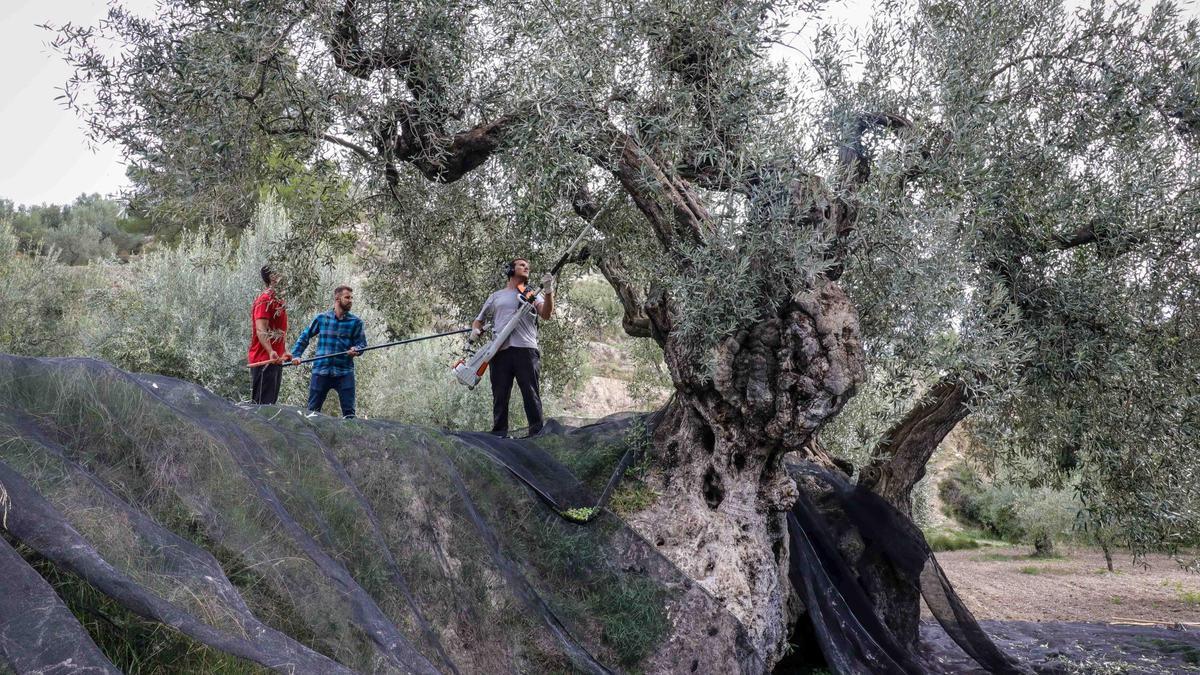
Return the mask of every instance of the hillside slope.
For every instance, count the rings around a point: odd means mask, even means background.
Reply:
[[[75,671],[152,670],[247,672],[265,667],[286,672],[661,672],[700,661],[721,672],[754,672],[762,668],[742,646],[742,626],[611,513],[602,511],[585,527],[562,514],[590,514],[602,486],[642,428],[633,417],[578,429],[555,428],[539,442],[520,442],[379,422],[309,416],[294,408],[236,406],[197,386],[168,378],[131,375],[94,360],[0,357],[0,508],[3,512],[0,654],[17,673],[70,665]]]

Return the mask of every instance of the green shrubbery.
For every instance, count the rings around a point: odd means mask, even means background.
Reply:
[[[287,236],[289,224],[282,210],[268,202],[259,211],[255,228],[244,233],[236,243],[222,232],[210,230],[185,233],[178,246],[154,251],[127,265],[105,269],[108,283],[90,294],[88,316],[81,327],[83,350],[128,371],[157,373],[200,383],[222,396],[236,399],[248,396],[248,375],[245,366],[249,335],[249,307],[255,296],[263,290],[259,269],[271,256],[274,244]],[[295,306],[289,301],[289,317],[293,325],[301,323],[312,308]]]
[[[69,267],[60,261],[56,252],[52,251],[47,255],[27,255],[19,252],[19,241],[8,222],[0,219],[0,301],[6,309],[0,316],[0,351],[29,356],[70,355],[79,352],[77,318],[86,309],[82,303],[83,289],[95,276],[90,269]]]
[[[47,255],[54,251],[61,262],[71,265],[83,265],[89,262],[110,259],[117,255],[128,255],[140,252],[147,239],[141,232],[142,223],[126,214],[119,203],[96,195],[82,195],[69,205],[48,205],[19,207],[7,200],[0,200],[0,221],[9,223],[22,253]]]
[[[0,218],[0,301],[23,310],[0,315],[0,352],[28,355],[83,355],[99,357],[127,371],[160,374],[199,383],[226,398],[243,401],[249,397],[249,376],[245,364],[250,335],[249,312],[252,300],[262,289],[259,267],[270,259],[283,273],[289,315],[288,348],[315,314],[330,307],[332,289],[345,282],[357,289],[353,312],[363,318],[370,344],[448,327],[432,325],[428,310],[412,313],[422,325],[404,325],[405,333],[395,335],[395,307],[381,312],[395,299],[378,289],[349,256],[282,255],[284,243],[296,236],[286,212],[270,199],[259,207],[254,226],[234,238],[221,229],[184,232],[175,246],[157,248],[120,265],[108,258],[79,266],[65,265],[54,248],[46,255],[22,252],[22,240],[13,230],[11,219]],[[359,415],[388,418],[409,423],[452,428],[486,429],[491,427],[491,403],[486,380],[474,392],[453,381],[449,367],[457,357],[461,339],[450,338],[374,352],[357,361]],[[579,321],[544,323],[543,396],[548,415],[560,412],[555,394],[581,374],[577,364],[585,360],[573,335]],[[307,399],[308,366],[286,369],[279,402],[303,407]],[[585,284],[582,322],[602,331],[603,298]],[[510,413],[512,428],[524,426],[520,395],[513,395]],[[337,414],[338,398],[330,394],[325,411]]]
[[[671,388],[671,379],[664,362],[662,349],[650,338],[631,339],[625,334],[622,324],[623,310],[609,283],[600,274],[590,274],[572,282],[566,289],[565,302],[569,306],[571,327],[580,332],[590,340],[600,342],[620,353],[621,357],[606,364],[609,369],[596,371],[590,368],[579,375],[600,375],[624,380],[628,394],[641,409],[661,406],[665,392]]]
[[[967,465],[959,464],[950,476],[940,484],[940,494],[948,509],[962,521],[980,527],[1004,540],[1032,545],[1039,555],[1053,555],[1055,542],[1074,540],[1080,536],[1075,527],[1081,516],[1081,504],[1071,491],[1049,487],[1029,487],[1000,480],[985,481]]]
[[[926,540],[931,550],[935,552],[939,552],[974,549],[979,548],[980,544],[976,539],[965,532],[959,531],[934,531],[925,533]]]

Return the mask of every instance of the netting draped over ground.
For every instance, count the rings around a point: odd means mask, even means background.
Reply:
[[[603,506],[626,467],[643,449],[655,416],[624,416],[577,428],[551,423],[542,437],[525,442],[374,421],[332,419],[285,407],[232,405],[198,386],[163,377],[131,375],[88,359],[30,359],[0,356],[0,663],[18,672],[117,672],[154,657],[184,671],[483,673],[518,672],[763,672],[740,623]],[[839,672],[924,672],[937,667],[890,635],[841,557],[821,511],[803,498],[789,517],[792,581],[801,590],[827,660]],[[922,583],[931,606],[964,649],[993,672],[1019,672],[988,640],[956,598],[912,524],[832,475],[820,475],[864,536]]]
[[[918,649],[904,644],[880,618],[868,593],[859,581],[857,571],[839,551],[837,537],[817,504],[803,491],[787,518],[790,542],[789,578],[804,600],[817,640],[829,663],[837,673],[919,674],[944,670],[940,664],[925,657]],[[998,649],[955,593],[916,526],[876,494],[848,482],[843,475],[820,469],[810,464],[788,464],[789,471],[797,481],[817,486],[826,504],[845,516],[863,547],[873,549],[903,578],[916,584],[934,616],[958,646],[987,672],[1008,675],[1031,672]]]
[[[177,669],[240,671],[261,667],[287,672],[376,672],[447,673],[664,671],[702,657],[725,672],[759,672],[763,665],[746,648],[742,625],[595,500],[639,432],[641,418],[626,417],[579,429],[557,426],[535,444],[372,421],[344,421],[279,407],[235,406],[194,385],[162,377],[129,375],[95,360],[0,358],[0,479],[4,537],[0,541],[0,661],[19,672],[113,672],[149,655],[121,653],[121,644],[174,650]],[[583,526],[562,515],[585,513]],[[584,485],[575,475],[602,479]]]

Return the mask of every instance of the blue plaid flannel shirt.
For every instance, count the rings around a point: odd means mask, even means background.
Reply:
[[[363,321],[349,312],[339,320],[332,309],[317,316],[299,336],[291,352],[295,358],[301,358],[310,341],[315,337],[317,341],[315,356],[319,356],[346,351],[352,347],[363,348],[367,346]],[[354,367],[353,359],[348,354],[314,361],[312,365],[314,374],[338,376],[353,373]]]

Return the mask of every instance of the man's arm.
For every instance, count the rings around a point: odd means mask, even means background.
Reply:
[[[317,326],[320,317],[318,316],[300,334],[291,352],[296,358],[300,358],[306,349],[310,340],[319,330]]]
[[[280,356],[273,348],[269,336],[270,327],[268,319],[262,318],[256,318],[254,322],[255,328],[255,338],[267,353],[271,362],[277,365],[281,360]]]
[[[355,357],[359,355],[363,349],[367,346],[364,324],[360,318],[355,324],[351,340],[352,344],[349,353],[351,357]]]
[[[472,328],[471,339],[474,340],[481,336],[484,328],[484,321],[492,310],[493,304],[493,296],[489,295],[475,320],[472,323]]]
[[[541,303],[538,307],[538,316],[543,320],[549,320],[552,315],[554,307],[554,278],[552,274],[547,274],[543,279],[542,286],[543,290]]]

